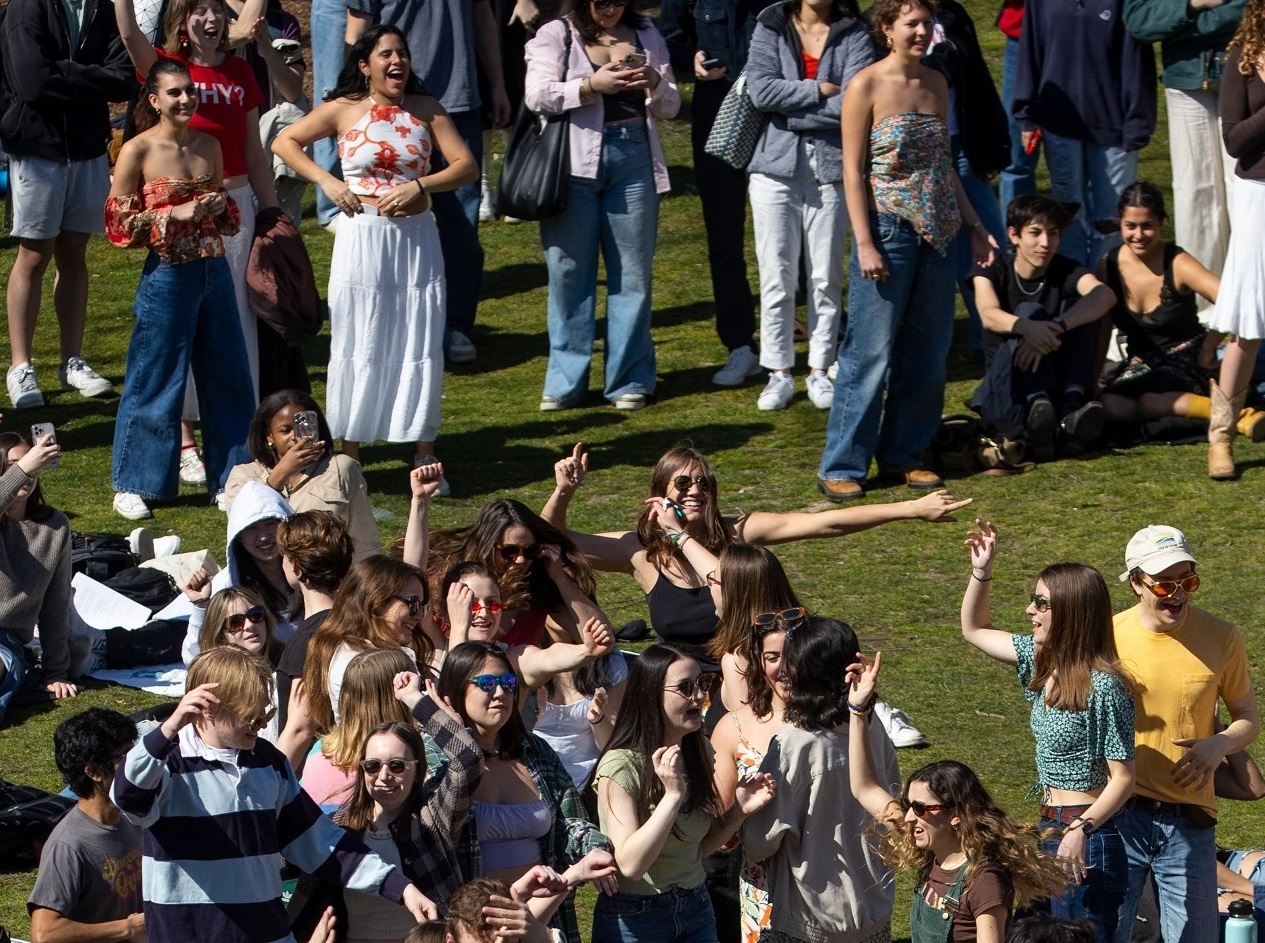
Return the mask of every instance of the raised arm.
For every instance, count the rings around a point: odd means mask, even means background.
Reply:
[[[873,660],[864,659],[861,663],[852,667],[851,674],[852,679],[848,696],[848,707],[850,716],[849,737],[849,780],[852,793],[871,816],[881,821],[900,811],[896,800],[879,780],[870,743],[869,726],[872,720],[872,708],[876,695],[876,688],[881,666],[881,652],[877,652]]]
[[[963,637],[971,644],[993,658],[1009,665],[1017,665],[1017,656],[1011,634],[992,628],[989,592],[996,550],[997,530],[989,521],[976,520],[976,530],[969,533],[965,542],[970,550],[971,573],[961,606],[961,625]]]
[[[546,560],[547,572],[561,595],[561,606],[548,614],[548,623],[552,627],[550,634],[554,639],[584,642],[583,627],[591,622],[609,623],[608,618],[595,601],[585,594],[564,567],[560,548],[552,545],[544,545],[541,550]]]
[[[663,797],[644,823],[639,820],[635,800],[627,790],[610,776],[598,778],[598,799],[606,832],[612,843],[619,872],[631,881],[639,881],[659,857],[675,823],[676,817],[686,799],[686,774],[679,746],[659,747],[653,754],[653,769],[644,770],[642,775],[657,775],[663,783],[665,791]]]
[[[155,49],[138,24],[135,13],[134,0],[116,0],[114,7],[116,22],[120,38],[133,64],[140,75],[146,76],[158,57]]]
[[[838,508],[817,512],[797,512],[787,513],[755,512],[736,521],[734,536],[741,541],[764,545],[771,545],[804,539],[841,537],[895,521],[916,520],[943,523],[954,522],[953,512],[970,505],[974,499],[957,500],[946,490],[938,490],[913,500],[883,504]]]
[[[410,474],[411,497],[409,515],[404,538],[403,562],[425,573],[428,565],[429,543],[429,528],[428,519],[430,499],[438,492],[443,475],[443,463],[436,462],[414,468]]]
[[[532,645],[523,646],[517,654],[517,667],[524,685],[529,688],[538,688],[558,674],[576,669],[608,654],[614,648],[615,640],[608,624],[603,620],[592,618],[585,623],[582,633],[584,644],[553,644],[545,648]]]

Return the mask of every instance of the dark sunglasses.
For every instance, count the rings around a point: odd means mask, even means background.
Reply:
[[[1141,582],[1158,598],[1168,598],[1175,594],[1179,587],[1188,594],[1195,592],[1200,587],[1200,579],[1198,575],[1193,574],[1178,580],[1157,580],[1148,582],[1148,578],[1144,576]]]
[[[923,818],[929,815],[944,811],[947,806],[942,803],[932,804],[928,804],[915,800],[903,799],[901,802],[902,809],[906,811],[912,809],[916,816]]]
[[[397,777],[404,775],[408,769],[419,764],[417,759],[407,760],[398,756],[385,761],[375,758],[363,759],[359,765],[363,772],[371,776],[377,775],[385,765],[390,774]]]
[[[541,552],[540,545],[535,543],[526,545],[504,544],[498,544],[495,551],[507,562],[514,562],[520,556],[524,559],[529,561],[537,559]]]
[[[608,9],[616,7],[623,7],[628,5],[629,0],[592,0],[593,6],[599,9]]]
[[[687,475],[678,475],[671,480],[676,490],[683,493],[688,492],[694,484],[698,484],[706,490],[709,484],[710,480],[707,476],[699,475],[701,476],[691,477]],[[600,6],[602,5],[595,0],[596,5]],[[609,5],[626,5],[625,4],[611,4]]]
[[[1051,602],[1048,597],[1035,593],[1030,596],[1031,603],[1038,613],[1043,613],[1049,611],[1051,607]]]
[[[261,606],[252,606],[244,613],[237,613],[227,616],[227,625],[230,631],[235,633],[243,630],[247,621],[257,625],[265,620],[265,609]]]
[[[695,678],[686,679],[673,686],[665,686],[665,690],[674,691],[688,700],[699,694],[707,695],[713,687],[716,679],[715,673],[705,673]]]
[[[754,616],[752,620],[753,628],[763,628],[777,626],[784,626],[802,621],[806,616],[806,609],[802,607],[793,607],[777,611],[760,613]]]
[[[425,602],[419,597],[415,595],[408,596],[395,596],[394,598],[407,606],[409,615],[414,618],[421,612]]]
[[[505,606],[501,603],[497,602],[482,604],[478,602],[472,602],[470,608],[472,614],[476,614],[484,610],[493,616],[502,612]]]
[[[499,686],[508,694],[514,695],[520,682],[516,674],[507,673],[502,675],[490,674],[477,675],[469,679],[468,683],[476,686],[481,691],[489,695],[493,695]]]
[[[277,711],[276,707],[271,707],[261,715],[249,719],[243,718],[238,715],[234,714],[245,729],[251,732],[257,732],[267,726],[275,716]]]

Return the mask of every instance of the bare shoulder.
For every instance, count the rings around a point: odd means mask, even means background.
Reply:
[[[427,124],[433,123],[436,118],[448,118],[448,113],[437,98],[427,95],[407,95],[404,104],[405,110]]]

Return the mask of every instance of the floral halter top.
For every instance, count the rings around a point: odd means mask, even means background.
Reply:
[[[360,120],[339,139],[338,146],[344,179],[351,190],[358,195],[378,197],[402,183],[422,177],[428,173],[432,144],[425,123],[399,106],[372,104]]]
[[[876,123],[870,131],[870,178],[873,195],[880,210],[892,213],[908,221],[920,235],[942,254],[952,242],[961,226],[961,217],[953,184],[955,171],[951,159],[947,127],[938,115],[921,113],[905,113],[889,116]]]

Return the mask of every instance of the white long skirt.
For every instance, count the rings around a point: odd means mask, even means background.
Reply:
[[[334,244],[328,294],[332,334],[327,384],[327,418],[333,436],[356,442],[390,441],[397,442],[434,441],[439,425],[444,360],[442,346],[446,306],[443,256],[432,212],[392,219],[363,213],[341,219]]]
[[[1209,322],[1211,329],[1233,333],[1246,340],[1265,338],[1265,240],[1259,235],[1265,216],[1265,182],[1236,178],[1230,207],[1231,234],[1216,304]]]

